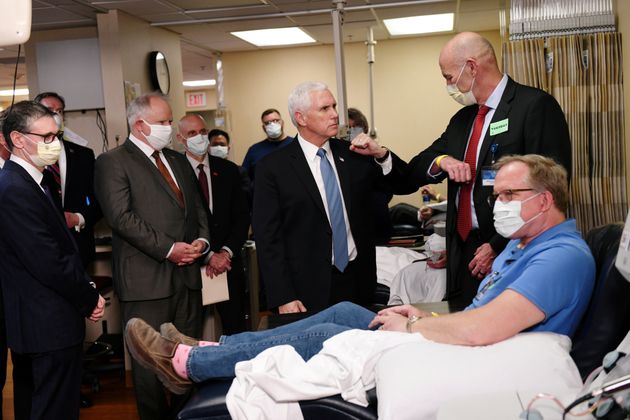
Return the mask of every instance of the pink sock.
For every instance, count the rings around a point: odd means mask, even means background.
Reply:
[[[179,344],[176,349],[175,354],[172,360],[172,364],[175,371],[179,376],[185,379],[189,379],[187,374],[186,365],[187,359],[192,347],[184,344]]]
[[[207,346],[217,346],[220,344],[217,342],[203,341],[199,341],[198,344],[198,346],[202,347]]]

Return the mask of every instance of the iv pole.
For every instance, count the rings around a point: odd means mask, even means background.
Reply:
[[[375,61],[374,47],[377,43],[374,39],[373,32],[373,28],[369,26],[368,30],[366,46],[367,45],[368,76],[369,90],[369,97],[370,119],[370,129],[369,134],[372,139],[377,139],[377,134],[375,125],[374,108],[374,98],[373,75],[373,65]]]
[[[333,4],[335,8],[332,12],[333,33],[336,71],[337,91],[337,108],[339,116],[339,130],[338,137],[343,139],[349,137],[349,130],[347,122],[347,101],[345,71],[345,63],[343,45],[343,17],[346,0],[333,0]]]

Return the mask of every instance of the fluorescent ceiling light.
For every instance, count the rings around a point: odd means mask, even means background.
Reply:
[[[291,45],[300,44],[315,43],[316,41],[302,30],[296,27],[290,27],[288,28],[282,28],[246,31],[231,32],[231,34],[242,39],[247,42],[259,47],[270,46]]]
[[[212,86],[216,86],[216,80],[212,79],[207,79],[209,80],[201,80],[187,81],[183,81],[183,86],[190,87]]]
[[[15,90],[15,96],[26,96],[30,93],[29,92],[28,88],[19,88]],[[12,88],[7,90],[0,90],[0,96],[13,96],[13,92]]]
[[[430,33],[439,32],[452,31],[453,29],[454,13],[446,13],[444,14],[426,15],[392,19],[386,19],[383,21],[388,31],[392,36],[407,35]]]

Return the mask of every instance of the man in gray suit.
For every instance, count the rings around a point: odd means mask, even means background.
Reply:
[[[194,173],[184,156],[164,147],[170,143],[172,131],[172,111],[164,97],[157,94],[147,94],[136,99],[128,106],[127,113],[130,135],[123,145],[98,157],[95,170],[95,193],[113,233],[113,277],[115,290],[121,302],[123,321],[140,316],[156,328],[163,323],[170,322],[193,336],[200,335],[202,316],[200,267],[197,263],[209,249],[207,220]],[[167,403],[164,390],[154,374],[134,363],[132,367],[138,410],[141,420],[167,419],[177,408],[177,401],[172,400],[170,409]]]

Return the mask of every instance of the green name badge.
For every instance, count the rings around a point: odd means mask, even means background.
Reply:
[[[489,128],[490,130],[490,136],[494,136],[498,134],[503,133],[508,131],[509,121],[507,118],[506,119],[492,123],[491,123]]]

